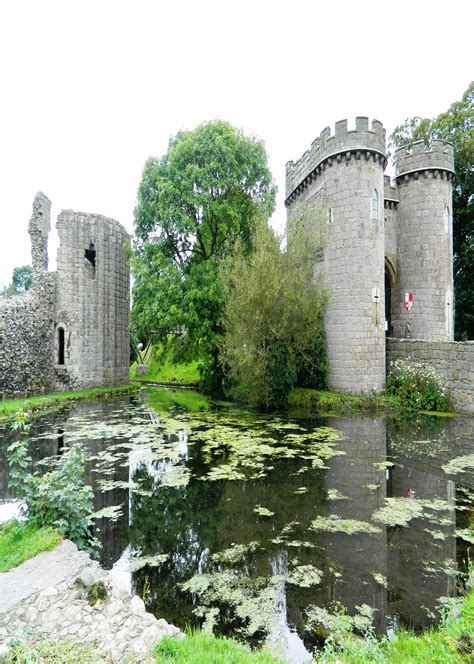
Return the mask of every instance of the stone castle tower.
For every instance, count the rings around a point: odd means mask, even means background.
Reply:
[[[416,143],[411,152],[401,148],[395,155],[396,175],[394,187],[384,172],[387,163],[385,132],[381,123],[375,119],[369,128],[368,118],[357,116],[355,129],[348,129],[347,120],[336,122],[334,136],[326,127],[298,162],[288,162],[286,170],[286,201],[289,222],[323,213],[325,220],[321,252],[315,258],[315,272],[322,276],[329,291],[329,300],[325,320],[331,387],[346,393],[380,392],[385,386],[385,335],[431,340],[453,340],[452,265],[452,179],[454,163],[452,145],[436,140],[429,149],[422,143]],[[413,305],[409,313],[404,307],[405,293],[412,293]]]
[[[129,382],[129,268],[127,252],[129,237],[124,228],[116,221],[100,215],[62,211],[58,218],[57,227],[60,243],[58,251],[56,272],[47,272],[51,201],[40,191],[33,201],[33,213],[29,223],[32,251],[33,280],[31,290],[21,295],[0,302],[0,391],[8,394],[122,385]]]

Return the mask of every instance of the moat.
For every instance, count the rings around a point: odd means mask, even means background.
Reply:
[[[148,610],[181,627],[200,624],[253,643],[278,642],[288,661],[302,662],[346,611],[353,628],[362,632],[371,623],[379,635],[402,625],[423,629],[439,620],[439,609],[462,591],[469,558],[470,535],[468,527],[474,489],[473,457],[474,417],[424,417],[413,423],[376,417],[295,418],[284,415],[265,416],[224,404],[212,404],[196,392],[149,389],[137,397],[82,403],[55,414],[37,418],[32,426],[30,452],[39,468],[44,468],[76,442],[83,443],[87,455],[86,481],[94,487],[97,534],[102,543],[101,561],[145,600]],[[1,430],[0,514],[15,511],[14,496],[9,494],[6,449],[12,434],[5,424]]]

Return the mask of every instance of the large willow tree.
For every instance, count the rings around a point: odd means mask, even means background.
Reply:
[[[135,246],[133,262],[134,279],[132,321],[135,333],[142,338],[165,341],[170,334],[178,331],[184,334],[193,355],[202,359],[203,388],[218,392],[222,376],[218,366],[218,351],[222,333],[221,322],[223,295],[217,268],[218,261],[229,253],[237,240],[251,252],[256,216],[263,214],[268,217],[274,209],[276,190],[268,167],[265,147],[261,141],[245,135],[226,122],[218,120],[203,124],[192,131],[182,131],[170,140],[167,152],[160,158],[150,157],[144,167],[135,213]]]

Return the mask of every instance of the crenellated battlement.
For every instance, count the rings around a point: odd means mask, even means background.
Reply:
[[[326,127],[312,143],[310,147],[296,163],[289,161],[286,165],[286,197],[290,196],[301,183],[320,166],[328,160],[339,155],[357,153],[359,157],[365,153],[376,153],[386,161],[385,132],[382,123],[377,120],[373,120],[369,129],[369,117],[356,117],[355,129],[348,129],[348,120],[346,119],[336,122],[333,136],[330,127]]]
[[[424,141],[418,141],[413,144],[411,150],[405,147],[398,148],[395,152],[394,156],[396,173],[396,178],[418,172],[419,171],[434,170],[454,172],[454,162],[453,147],[450,143],[440,140],[433,140],[431,146],[427,146]]]

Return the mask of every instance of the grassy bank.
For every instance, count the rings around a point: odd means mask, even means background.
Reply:
[[[281,661],[264,652],[253,651],[231,639],[213,637],[202,632],[196,631],[190,633],[182,640],[166,637],[160,642],[156,649],[156,664],[162,664],[277,664]]]
[[[96,388],[85,390],[60,392],[43,395],[24,398],[11,399],[7,399],[0,401],[0,421],[14,417],[15,413],[21,410],[32,413],[56,408],[64,403],[82,400],[98,398],[106,398],[123,394],[128,394],[138,390],[139,386],[135,384],[128,384],[123,386],[113,387]]]
[[[302,410],[314,412],[340,415],[364,412],[391,412],[396,411],[399,407],[397,401],[394,397],[386,395],[366,395],[356,396],[327,391],[322,391],[306,388],[294,388],[290,394],[288,405],[290,410]]]
[[[199,373],[197,368],[199,363],[197,360],[189,363],[173,363],[170,351],[166,352],[161,352],[157,351],[151,358],[148,364],[148,370],[146,374],[141,376],[136,376],[136,368],[137,364],[133,363],[130,370],[130,379],[144,382],[153,382],[172,385],[197,386],[199,382]]]
[[[446,618],[440,627],[422,633],[418,635],[408,631],[397,631],[393,639],[383,639],[379,640],[372,637],[362,639],[346,634],[341,647],[328,643],[323,651],[316,655],[315,662],[338,662],[346,664],[358,664],[368,662],[383,662],[389,664],[427,664],[453,664],[473,662],[474,652],[474,592],[472,588],[462,604],[459,616]]]
[[[0,526],[0,573],[5,572],[12,568],[17,566],[26,560],[44,551],[51,549],[62,540],[61,534],[48,527],[38,528],[13,520]]]

